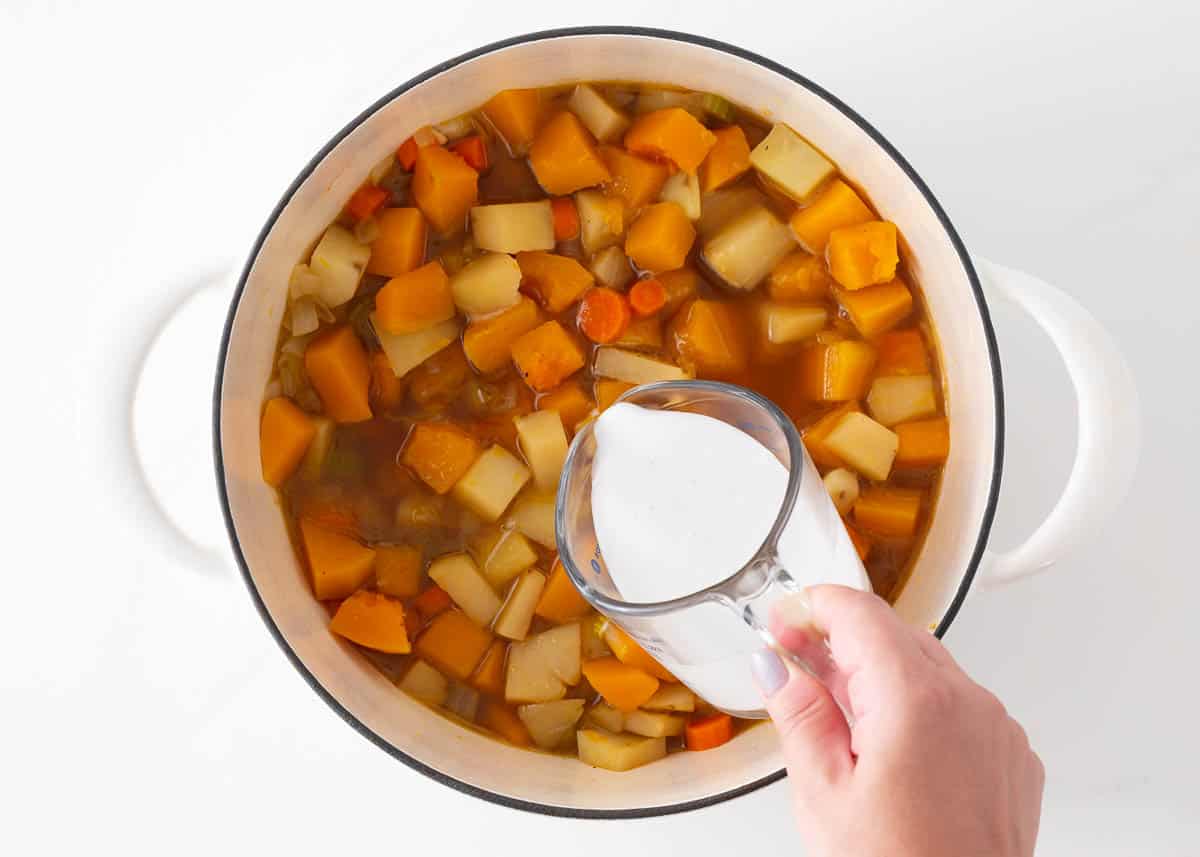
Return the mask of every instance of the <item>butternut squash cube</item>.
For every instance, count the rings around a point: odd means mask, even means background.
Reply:
[[[576,588],[561,561],[557,559],[535,608],[536,615],[556,624],[562,624],[585,617],[591,610],[590,606]]]
[[[459,482],[454,486],[453,497],[485,521],[494,522],[500,517],[516,495],[530,478],[530,472],[517,458],[501,446],[494,445],[479,456]]]
[[[493,696],[500,696],[503,692],[504,686],[505,664],[508,646],[508,642],[504,640],[495,640],[491,644],[487,652],[470,679],[471,686],[484,693]]]
[[[830,292],[831,280],[825,270],[822,257],[815,256],[803,250],[797,249],[782,258],[772,269],[767,280],[767,291],[772,300],[784,302],[793,301],[817,301],[824,300]]]
[[[541,117],[540,89],[511,89],[499,92],[483,105],[482,111],[495,128],[506,144],[514,157],[523,155],[535,137]]]
[[[696,232],[683,210],[676,203],[662,202],[646,207],[631,227],[625,241],[625,252],[639,268],[655,272],[667,271],[682,267],[695,240]]]
[[[603,413],[626,392],[634,387],[634,384],[606,378],[598,378],[595,382],[595,392],[598,412]]]
[[[624,663],[614,657],[607,657],[588,661],[582,664],[582,672],[592,686],[610,705],[627,714],[635,710],[654,695],[660,684],[659,680],[643,670]]]
[[[581,298],[584,292],[594,284],[595,277],[576,260],[569,257],[545,252],[523,252],[517,254],[516,261],[519,267],[523,286],[528,290],[534,292],[545,309],[554,315],[562,312]]]
[[[408,334],[423,330],[450,319],[456,315],[455,303],[451,291],[450,282],[440,264],[436,261],[394,277],[375,295],[375,320],[381,329],[390,334]]]
[[[450,609],[438,614],[415,642],[414,649],[419,656],[433,665],[441,672],[464,682],[472,673],[487,651],[493,639],[491,634],[458,610]]]
[[[569,432],[593,410],[595,403],[579,384],[573,381],[568,381],[553,390],[538,397],[536,406],[538,410],[557,410],[565,429]]]
[[[669,169],[665,164],[637,156],[615,146],[604,146],[599,149],[599,153],[611,176],[604,186],[606,191],[621,198],[629,210],[640,209],[658,196],[669,175]]]
[[[920,491],[893,488],[875,487],[863,491],[854,507],[854,521],[863,529],[878,536],[903,538],[915,535],[922,505],[922,495]]]
[[[775,124],[769,133],[750,153],[750,162],[764,179],[797,202],[802,202],[818,185],[835,172],[835,166],[815,148],[789,127],[782,124]]]
[[[463,349],[468,359],[478,372],[485,374],[493,373],[505,367],[511,359],[513,345],[518,339],[538,326],[543,319],[536,303],[531,298],[523,297],[512,307],[496,316],[469,324],[463,336]]]
[[[877,374],[883,376],[928,374],[930,370],[929,354],[920,331],[915,328],[887,332],[875,340],[878,356]]]
[[[585,365],[586,359],[583,350],[577,341],[556,321],[549,321],[521,336],[512,344],[512,358],[518,372],[534,392],[544,392],[554,388]]]
[[[892,427],[900,440],[895,463],[896,468],[919,468],[936,466],[945,462],[949,452],[949,426],[945,417],[901,423]]]
[[[743,320],[735,307],[728,303],[697,298],[680,310],[671,322],[670,329],[673,350],[681,365],[692,370],[692,374],[721,377],[727,377],[745,370],[748,362],[748,345]]]
[[[862,413],[853,412],[844,416],[833,429],[825,440],[825,445],[851,468],[870,479],[880,481],[887,479],[891,471],[898,447],[898,437],[894,432]]]
[[[276,397],[269,400],[264,407],[260,431],[260,440],[263,480],[275,487],[282,485],[298,467],[317,433],[317,423],[307,414],[285,397]]]
[[[324,527],[310,520],[302,518],[299,523],[301,538],[308,562],[315,597],[320,601],[344,599],[361,587],[371,574],[376,556],[375,551],[362,545],[354,539]]]
[[[560,196],[603,183],[610,179],[609,171],[597,150],[592,136],[573,113],[564,110],[552,118],[539,130],[530,148],[529,163],[539,183],[548,194]]]
[[[371,419],[372,413],[369,403],[370,369],[365,351],[353,329],[348,325],[341,325],[320,334],[307,345],[304,357],[305,370],[312,385],[320,398],[326,414],[338,423],[352,423]]]
[[[700,280],[699,275],[693,267],[684,267],[678,269],[659,273],[655,278],[663,285],[667,295],[667,302],[660,311],[662,317],[669,318],[686,302],[697,295]]]
[[[913,295],[902,279],[898,277],[886,283],[854,291],[834,287],[834,292],[838,301],[845,310],[853,324],[864,337],[873,337],[893,327],[910,315],[913,305]]]
[[[842,459],[826,446],[826,439],[843,417],[850,413],[862,412],[857,401],[850,401],[834,408],[801,431],[802,440],[809,455],[817,467],[825,470],[844,466]]]
[[[422,549],[412,545],[398,545],[376,547],[375,572],[375,588],[384,594],[396,598],[407,598],[415,596],[419,591],[423,565]]]
[[[411,190],[413,197],[425,218],[439,233],[450,234],[464,228],[468,212],[476,204],[478,175],[460,156],[439,146],[425,146],[418,149]]]
[[[886,221],[871,221],[863,224],[833,230],[829,237],[826,252],[827,261],[831,275],[844,289],[855,290],[888,282],[894,278],[899,260],[897,245],[897,231],[894,224]]]
[[[800,394],[813,401],[847,401],[862,398],[875,361],[875,349],[867,343],[855,340],[843,340],[831,343],[819,343],[805,347],[801,352],[798,362],[797,386]]]
[[[412,651],[405,624],[405,610],[401,602],[380,593],[361,590],[354,593],[340,604],[333,616],[329,626],[331,631],[356,644],[378,651],[396,654],[406,654]]]
[[[832,178],[808,205],[797,209],[790,219],[789,224],[802,246],[812,254],[824,255],[830,233],[836,229],[859,225],[876,219],[875,215],[850,186],[839,178]]]
[[[447,494],[468,471],[480,455],[479,445],[474,437],[456,426],[448,423],[425,422],[416,424],[411,431],[401,454],[401,463],[410,469],[437,494]]]
[[[632,152],[650,157],[669,160],[682,170],[689,173],[695,173],[717,141],[716,136],[702,125],[697,119],[681,107],[670,107],[645,114],[636,119],[624,138],[625,148]]]
[[[463,612],[478,625],[488,627],[503,604],[479,571],[472,559],[466,553],[455,553],[438,558],[430,565],[428,573],[431,580],[447,593]]]
[[[709,152],[701,168],[700,175],[701,190],[706,193],[713,191],[733,181],[750,169],[750,149],[743,130],[740,126],[731,125],[714,131],[715,143]]]
[[[481,529],[471,540],[469,548],[483,575],[495,589],[502,590],[518,575],[538,562],[538,555],[524,535],[515,530],[492,526]]]
[[[889,376],[876,378],[867,397],[868,410],[877,421],[887,426],[935,415],[938,407],[933,379],[930,375],[915,376]]]
[[[370,256],[366,269],[367,274],[397,277],[417,268],[423,263],[426,246],[426,228],[424,218],[418,208],[385,208],[374,215],[380,232],[370,246]]]

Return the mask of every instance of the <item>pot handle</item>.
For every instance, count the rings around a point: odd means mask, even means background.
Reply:
[[[1127,493],[1135,473],[1140,451],[1140,407],[1133,375],[1111,336],[1088,311],[1066,294],[1029,274],[980,259],[977,266],[988,296],[1002,298],[1021,308],[1047,333],[1062,358],[1075,391],[1077,407],[1075,458],[1063,492],[1046,518],[1022,544],[1008,552],[987,552],[980,580],[986,588],[994,588],[1047,569],[1086,537],[1107,522]]]

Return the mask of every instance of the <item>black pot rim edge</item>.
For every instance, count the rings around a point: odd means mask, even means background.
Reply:
[[[779,63],[722,41],[672,30],[623,26],[588,26],[537,31],[490,43],[434,66],[388,92],[347,124],[310,160],[282,196],[259,233],[239,277],[221,337],[213,398],[214,464],[223,517],[237,564],[258,612],[284,654],[312,689],[347,723],[369,741],[418,772],[459,791],[505,807],[552,816],[593,819],[630,819],[654,817],[696,810],[748,794],[787,776],[783,769],[739,787],[693,801],[622,810],[589,810],[525,801],[483,789],[447,775],[407,755],[364,725],[322,686],[285,641],[254,584],[233,522],[225,480],[220,429],[222,386],[227,351],[235,316],[250,272],[271,229],[300,186],[336,146],[368,118],[400,94],[453,67],[495,51],[527,43],[574,36],[605,35],[639,36],[678,41],[716,50],[756,64],[785,77],[824,99],[859,127],[891,157],[922,194],[948,236],[971,283],[985,333],[995,390],[996,430],[991,486],[976,545],[957,592],[934,633],[941,638],[952,624],[972,584],[987,543],[998,501],[1004,449],[1004,403],[999,353],[987,304],[976,272],[960,236],[925,182],[886,138],[853,109],[820,86]]]

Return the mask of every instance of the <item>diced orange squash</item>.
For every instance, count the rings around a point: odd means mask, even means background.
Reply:
[[[447,234],[464,229],[468,213],[477,200],[478,174],[458,155],[439,146],[424,146],[418,152],[411,190],[413,197],[424,216],[437,232]]]
[[[440,403],[443,404],[455,397],[472,374],[470,367],[459,344],[454,343],[428,358],[405,377],[409,383],[409,396],[412,401],[423,408],[429,408]]]
[[[509,706],[494,700],[487,700],[483,705],[479,720],[480,724],[494,732],[508,742],[519,747],[527,747],[532,743],[532,739],[527,729],[513,709]]]
[[[377,592],[360,590],[342,602],[332,617],[329,627],[331,631],[359,645],[378,651],[396,654],[408,654],[412,649],[407,633],[404,608],[401,602]]]
[[[449,283],[449,279],[438,261],[434,261],[408,272],[394,277],[380,289],[375,298],[376,311],[375,320],[387,333],[404,334],[417,332],[454,317],[456,309]]]
[[[595,382],[595,390],[597,409],[601,413],[606,410],[623,394],[636,385],[627,382],[605,378],[598,378]]]
[[[399,407],[403,401],[407,386],[406,380],[396,376],[385,353],[381,351],[371,352],[369,360],[371,375],[369,394],[369,399],[373,406],[384,412],[392,411]]]
[[[861,413],[861,407],[857,401],[851,401],[835,407],[812,424],[801,430],[802,440],[809,455],[817,466],[824,470],[842,467],[846,464],[840,457],[826,446],[824,441],[847,413]]]
[[[463,349],[468,359],[478,372],[486,374],[498,371],[509,364],[513,344],[521,337],[536,328],[542,319],[538,306],[531,298],[524,297],[513,307],[493,317],[470,324],[463,335]]]
[[[304,358],[305,369],[311,383],[321,400],[327,416],[339,423],[351,423],[371,419],[372,413],[369,402],[370,370],[365,350],[354,331],[349,325],[342,325],[320,334],[307,345]]]
[[[743,130],[740,126],[732,125],[712,131],[716,141],[709,152],[701,168],[700,174],[701,190],[705,193],[715,190],[736,179],[750,169],[750,149]]]
[[[581,618],[590,612],[590,606],[573,584],[561,561],[557,559],[535,608],[535,615],[557,624],[562,624]]]
[[[499,696],[503,694],[505,682],[505,666],[507,651],[507,642],[500,640],[495,640],[490,645],[485,655],[469,681],[472,686],[484,693],[495,696]]]
[[[592,686],[612,706],[626,713],[634,711],[653,696],[660,684],[659,680],[641,669],[627,665],[614,657],[607,657],[583,662],[582,672]]]
[[[812,254],[824,254],[830,233],[836,229],[859,225],[876,219],[874,214],[858,195],[852,187],[839,178],[832,178],[808,205],[797,209],[788,222],[800,243]]]
[[[499,92],[483,105],[482,111],[498,132],[514,155],[524,154],[535,137],[541,117],[540,93],[538,89],[513,89]]]
[[[879,487],[865,488],[853,507],[854,522],[870,533],[886,537],[909,537],[915,534],[922,504],[922,492],[914,490]]]
[[[411,598],[419,593],[421,576],[423,568],[423,558],[421,548],[411,545],[397,545],[393,546],[377,546],[375,564],[375,589],[393,598]]]
[[[523,289],[536,295],[542,304],[550,313],[558,314],[580,299],[585,291],[594,284],[594,275],[573,258],[543,251],[527,251],[518,253],[515,257],[521,272],[521,284]]]
[[[901,330],[891,331],[881,336],[874,342],[878,353],[877,375],[882,376],[930,374],[929,354],[920,331],[914,328]]]
[[[843,340],[831,343],[818,343],[807,346],[801,350],[798,361],[797,387],[801,395],[813,401],[846,401],[860,399],[865,392],[875,363],[875,349],[868,343],[855,340]]]
[[[317,428],[315,421],[287,398],[282,396],[270,399],[264,407],[260,430],[261,459],[263,478],[270,485],[278,487],[290,477],[302,460],[316,434]]]
[[[684,303],[697,295],[700,279],[698,274],[692,267],[683,267],[675,270],[662,272],[655,277],[663,286],[667,294],[667,301],[660,312],[665,318],[673,315]]]
[[[653,201],[658,195],[669,176],[669,169],[665,164],[637,156],[615,146],[604,146],[598,151],[612,178],[605,184],[605,190],[622,198],[629,209],[636,210]]]
[[[610,620],[605,627],[604,640],[618,660],[627,665],[640,669],[662,681],[677,682],[678,680],[633,639],[630,635]]]
[[[453,602],[448,593],[436,585],[430,585],[411,601],[410,605],[413,612],[419,613],[422,618],[427,621],[438,615],[452,606]]]
[[[834,279],[846,289],[854,290],[890,281],[894,278],[899,260],[897,245],[897,230],[893,223],[885,221],[872,221],[858,225],[836,229],[830,233],[826,249],[826,257],[830,272]]]
[[[529,163],[539,183],[548,194],[558,196],[567,194],[608,181],[610,177],[609,171],[598,152],[591,134],[574,114],[564,110],[551,118],[538,132],[530,149]]]
[[[835,293],[838,301],[846,311],[851,321],[864,337],[873,337],[895,326],[911,313],[913,306],[913,296],[908,286],[899,276],[888,282],[854,291],[836,288]]]
[[[767,291],[772,300],[784,302],[802,302],[823,300],[828,296],[832,282],[825,270],[822,258],[808,253],[803,250],[794,250],[777,263],[770,273],[767,282]]]
[[[697,119],[681,107],[672,107],[645,114],[637,119],[624,137],[625,148],[634,153],[668,160],[686,172],[695,174],[717,141],[716,136],[702,125]]]
[[[847,522],[845,524],[848,535],[861,561],[866,562],[869,557],[874,544],[873,540],[868,536],[864,534]]]
[[[315,596],[319,600],[339,600],[347,597],[359,588],[370,576],[376,555],[375,551],[362,545],[354,539],[306,519],[300,519],[299,527],[309,567]]]
[[[479,443],[473,436],[452,424],[427,422],[415,425],[409,435],[401,456],[401,463],[408,467],[437,494],[447,494],[481,454]]]
[[[663,202],[646,207],[630,228],[625,241],[625,252],[640,268],[657,273],[676,269],[683,266],[696,237],[695,229],[680,206],[672,202]]]
[[[512,346],[512,358],[518,372],[533,391],[540,392],[551,390],[585,365],[586,361],[584,351],[576,340],[557,321],[549,321],[521,336]]]
[[[913,421],[896,425],[891,428],[899,438],[899,445],[894,465],[899,468],[915,468],[935,466],[944,463],[949,454],[949,428],[947,418],[941,417],[932,419]]]
[[[386,208],[376,215],[379,233],[371,245],[371,252],[365,273],[391,277],[396,277],[418,268],[424,260],[426,241],[426,225],[420,210],[416,208]]]
[[[737,308],[728,303],[709,299],[696,299],[685,305],[675,316],[670,325],[670,337],[673,351],[682,367],[694,370],[693,374],[705,376],[728,377],[744,370],[747,366],[749,351],[744,321]]]
[[[486,653],[493,639],[490,633],[476,624],[463,613],[455,609],[439,613],[416,641],[414,648],[421,658],[428,661],[443,672],[461,681],[465,681],[473,672]]]
[[[554,410],[558,412],[564,426],[569,434],[577,424],[590,414],[595,406],[593,401],[577,382],[569,381],[537,398],[537,410]]]

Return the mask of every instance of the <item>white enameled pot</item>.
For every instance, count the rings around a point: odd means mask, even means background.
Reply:
[[[221,347],[215,398],[215,443],[219,488],[234,552],[267,627],[312,687],[352,726],[395,757],[454,787],[500,803],[546,813],[600,817],[635,817],[696,808],[743,794],[782,776],[783,763],[771,727],[752,728],[721,749],[679,755],[622,775],[593,769],[574,760],[520,751],[457,726],[404,695],[352,648],[326,631],[328,614],[314,599],[287,535],[276,494],[260,477],[259,422],[264,390],[271,372],[290,270],[376,163],[419,127],[474,108],[500,88],[535,87],[586,79],[652,81],[718,93],[797,129],[830,156],[904,235],[904,258],[920,285],[939,340],[952,434],[950,456],[928,539],[895,608],[908,623],[943,634],[975,580],[998,583],[1047,567],[1086,530],[1101,523],[1126,491],[1136,461],[1138,426],[1135,407],[1116,408],[1114,402],[1136,402],[1131,377],[1105,332],[1071,299],[1034,278],[970,257],[929,188],[884,138],[838,99],[793,71],[728,45],[675,33],[619,28],[542,32],[501,42],[447,62],[398,87],[337,133],[287,190],[253,247],[233,299]],[[1022,547],[1005,555],[985,551],[1001,477],[1004,417],[1000,366],[984,293],[1009,299],[1025,307],[1059,346],[1079,399],[1077,459],[1058,505]]]

